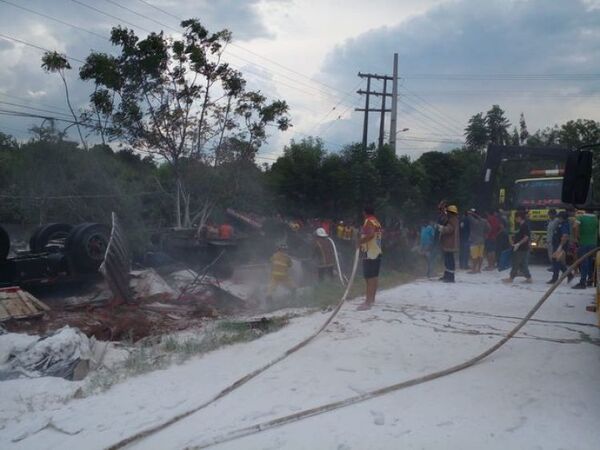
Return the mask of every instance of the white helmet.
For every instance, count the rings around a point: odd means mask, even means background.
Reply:
[[[315,234],[319,237],[328,237],[328,235],[324,228],[321,227],[316,229]]]

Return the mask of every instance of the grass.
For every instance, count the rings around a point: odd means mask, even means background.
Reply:
[[[284,299],[279,301],[278,309],[294,307],[325,308],[337,304],[345,290],[336,279],[332,280],[327,280],[302,291],[296,298],[290,296]],[[387,269],[380,274],[378,290],[388,289],[414,280],[422,274],[414,273],[417,271],[400,271]],[[364,296],[365,284],[361,274],[357,273],[354,283],[348,295],[348,299],[358,298]]]
[[[83,396],[105,391],[114,385],[130,377],[140,375],[168,367],[171,363],[183,363],[193,356],[206,353],[228,345],[255,340],[265,334],[277,331],[288,323],[288,317],[275,317],[256,324],[247,322],[226,320],[218,321],[207,326],[203,333],[197,337],[187,337],[182,339],[172,335],[164,337],[157,343],[152,344],[150,340],[137,345],[133,346],[128,357],[117,367],[113,370],[102,368],[93,372],[84,391]]]

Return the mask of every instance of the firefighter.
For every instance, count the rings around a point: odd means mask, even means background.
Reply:
[[[352,224],[348,223],[347,223],[344,228],[343,239],[346,241],[350,241],[352,240],[353,230]]]
[[[342,240],[344,236],[344,222],[340,220],[336,228],[336,237],[340,240]]]
[[[290,269],[292,266],[292,259],[287,253],[287,244],[281,242],[278,246],[276,251],[271,258],[271,276],[266,298],[271,301],[273,293],[278,286],[283,286],[290,290],[295,297],[296,291],[296,287],[294,282],[290,276]]]
[[[439,206],[440,214],[437,227],[440,234],[440,241],[444,257],[445,271],[443,277],[439,279],[444,282],[451,283],[455,283],[455,254],[458,250],[459,246],[459,232],[458,209],[455,205],[446,206],[446,202],[441,202]]]

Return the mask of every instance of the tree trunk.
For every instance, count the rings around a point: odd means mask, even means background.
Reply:
[[[177,228],[181,228],[182,225],[181,220],[181,191],[180,180],[178,179],[176,183],[176,191],[175,212],[175,224]]]
[[[217,167],[219,162],[219,159],[221,155],[221,148],[227,123],[228,117],[230,110],[232,98],[232,96],[229,96],[222,129],[220,135],[218,144],[215,153],[215,161],[214,166]]]

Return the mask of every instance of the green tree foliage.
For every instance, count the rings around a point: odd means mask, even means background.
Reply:
[[[510,136],[507,129],[510,127],[510,121],[504,116],[504,112],[499,105],[493,105],[491,109],[486,114],[485,120],[489,138],[489,142],[493,144],[504,145],[510,145]]]
[[[523,113],[520,114],[519,127],[519,140],[521,145],[525,145],[526,142],[529,137],[529,133],[527,127],[524,115]]]
[[[53,222],[77,223],[90,221],[109,223],[111,211],[116,211],[127,227],[134,231],[131,236],[134,240],[143,234],[143,230],[152,224],[160,223],[160,217],[154,213],[165,197],[157,189],[153,179],[156,167],[151,160],[142,158],[128,149],[116,152],[106,146],[100,145],[92,147],[87,151],[78,147],[77,143],[64,140],[61,133],[49,126],[37,129],[37,136],[25,143],[15,145],[14,141],[8,140],[11,145],[0,147],[0,167],[7,169],[0,178],[0,190],[2,197],[0,204],[0,216],[3,222],[34,224]]]
[[[222,162],[223,145],[237,142],[237,154],[247,161],[252,161],[257,151],[267,138],[267,126],[273,125],[275,129],[284,130],[290,127],[287,104],[282,100],[269,101],[259,92],[246,91],[246,83],[241,74],[222,61],[223,52],[231,40],[231,32],[226,29],[211,33],[196,19],[182,21],[181,38],[166,37],[163,33],[151,33],[142,40],[131,30],[120,27],[112,28],[111,41],[117,49],[116,55],[92,51],[79,71],[81,79],[93,82],[95,87],[90,97],[90,110],[84,116],[101,134],[103,138],[124,140],[139,151],[154,155],[171,166],[174,188],[173,206],[176,226],[191,226],[197,216],[203,222],[221,194],[210,196],[192,196],[192,189],[186,185],[192,171]]]
[[[268,172],[269,186],[278,200],[277,207],[287,215],[303,217],[330,217],[353,220],[359,216],[364,204],[373,204],[382,218],[388,221],[401,218],[411,221],[433,214],[440,199],[446,198],[464,205],[471,205],[483,158],[480,153],[460,148],[447,153],[439,152],[427,152],[414,162],[405,156],[400,158],[387,146],[377,149],[371,147],[365,150],[360,144],[350,145],[339,153],[326,153],[321,140],[310,138],[298,142],[294,141]]]
[[[472,116],[469,120],[468,125],[465,129],[465,142],[468,149],[480,151],[485,149],[489,141],[489,136],[486,121],[482,113],[479,113]]]

